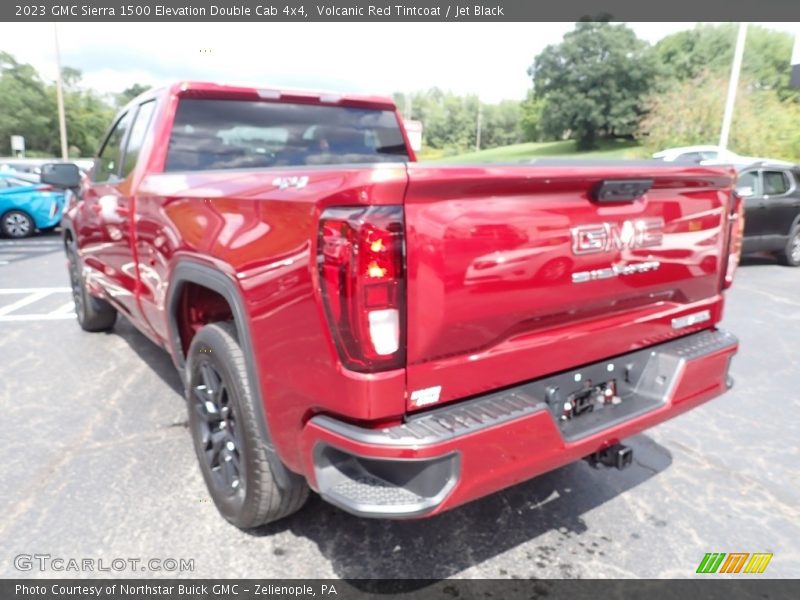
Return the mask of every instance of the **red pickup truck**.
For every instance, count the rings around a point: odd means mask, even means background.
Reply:
[[[743,226],[742,202],[733,192],[734,170],[651,161],[559,162],[473,166],[418,165],[393,102],[380,98],[182,83],[141,95],[122,110],[103,143],[89,180],[66,164],[45,167],[42,181],[66,187],[81,185],[62,222],[78,322],[87,331],[109,330],[119,312],[170,354],[185,382],[191,433],[204,479],[220,512],[235,525],[247,529],[288,515],[302,507],[310,488],[335,505],[361,516],[399,518],[430,516],[582,458],[617,467],[629,465],[633,454],[620,441],[723,393],[733,384],[727,371],[738,341],[717,327],[738,260]]]

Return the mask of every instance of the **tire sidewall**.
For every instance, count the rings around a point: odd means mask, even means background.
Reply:
[[[82,275],[82,266],[76,250],[73,244],[68,242],[66,245],[67,258],[69,262],[69,269],[75,269],[75,276],[76,282],[73,282],[73,274],[70,272],[70,282],[71,286],[79,285],[80,289],[77,292],[81,295],[82,301],[81,306],[75,306],[76,317],[81,326],[85,322],[87,305],[87,295]],[[74,295],[73,300],[74,303]]]
[[[247,417],[247,413],[243,409],[243,399],[249,392],[248,386],[244,385],[234,365],[237,357],[231,356],[231,349],[223,339],[220,331],[213,326],[206,326],[197,333],[191,343],[186,365],[186,397],[189,414],[189,428],[200,469],[210,494],[221,514],[229,521],[237,526],[248,521],[252,510],[252,496],[254,487],[252,478],[254,454],[256,450],[256,439],[253,429],[254,425]],[[240,479],[242,483],[240,491],[231,495],[224,495],[217,486],[206,460],[200,437],[199,418],[194,408],[193,387],[197,385],[200,366],[207,360],[215,369],[224,382],[228,391],[228,401],[234,416],[234,420],[239,430]]]
[[[795,227],[789,237],[786,247],[784,251],[784,260],[787,265],[795,267],[800,266],[800,259],[793,259],[792,254],[792,248],[796,239],[800,238],[800,227]]]

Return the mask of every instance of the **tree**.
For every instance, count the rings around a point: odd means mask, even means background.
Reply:
[[[67,130],[70,147],[75,147],[77,151],[76,156],[91,156],[98,151],[104,135],[114,116],[114,110],[93,90],[74,89],[65,91],[64,99]],[[55,102],[54,89],[51,93]]]
[[[619,137],[632,135],[644,111],[642,104],[643,97],[650,91],[658,71],[656,58],[649,44],[637,38],[634,32],[625,25],[615,25],[605,22],[582,21],[577,23],[574,30],[566,34],[560,44],[547,46],[535,59],[528,71],[533,81],[535,98],[544,101],[541,116],[542,132],[558,138],[574,136],[580,149],[594,148],[599,137]]]
[[[0,113],[0,155],[10,155],[10,135],[21,135],[25,137],[26,149],[33,155],[56,156],[60,151],[59,131],[55,83],[44,83],[32,65],[18,63],[9,53],[0,52],[0,96],[3,100],[3,109]],[[75,68],[63,67],[62,76],[67,133],[71,155],[88,156],[96,152],[113,115],[113,110],[95,91],[81,88],[81,72]]]
[[[521,105],[518,101],[510,100],[505,100],[495,104],[483,104],[482,109],[481,142],[481,149],[497,147],[520,143],[525,140],[521,124]]]
[[[542,114],[545,104],[544,99],[537,99],[531,89],[527,95],[526,99],[520,103],[520,125],[523,141],[534,142],[541,141],[545,138],[545,134],[541,126]]]
[[[7,155],[11,154],[10,135],[24,135],[27,148],[44,150],[49,144],[51,136],[52,113],[55,109],[55,105],[50,106],[45,84],[31,65],[18,63],[9,53],[0,52],[0,96],[3,100],[3,108],[0,112],[0,155]]]
[[[676,82],[670,89],[654,94],[647,100],[648,114],[642,121],[638,135],[646,149],[653,151],[669,147],[713,143],[718,139],[724,107],[725,95],[719,91],[727,89],[727,75],[716,74],[709,70],[692,79]],[[800,105],[794,102],[781,101],[777,90],[761,88],[758,83],[748,76],[743,76],[737,94],[729,145],[732,150],[741,154],[783,159],[794,161],[800,156],[800,130],[796,127],[800,120]]]
[[[423,142],[426,147],[455,153],[474,148],[477,137],[477,124],[479,108],[479,98],[474,95],[461,96],[435,88],[425,91],[417,92],[411,95],[412,117],[423,122]],[[521,113],[519,102],[510,100],[494,104],[481,103],[481,148],[487,148],[516,143],[523,141],[523,132],[520,125]],[[402,112],[407,105],[407,95],[398,92],[393,95],[395,102]]]
[[[738,26],[732,22],[718,25],[701,24],[690,30],[678,32],[662,39],[655,46],[655,52],[661,65],[666,85],[675,80],[682,81],[695,78],[708,71],[726,77],[730,72]],[[742,72],[756,88],[775,90],[781,100],[800,98],[800,94],[789,85],[791,68],[792,36],[786,33],[769,30],[759,26],[749,25],[743,60]]]
[[[131,100],[151,88],[151,86],[135,83],[120,93],[116,94],[115,103],[117,107],[122,108]]]

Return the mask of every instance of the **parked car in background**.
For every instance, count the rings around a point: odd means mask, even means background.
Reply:
[[[26,173],[37,176],[40,174],[42,165],[48,163],[69,162],[77,165],[81,172],[86,173],[92,168],[94,162],[93,159],[76,159],[67,161],[54,159],[44,159],[22,158],[9,157],[5,158],[0,158],[0,172],[10,170],[20,173]]]
[[[786,163],[760,162],[738,168],[739,175],[736,187],[737,193],[744,199],[745,209],[745,223],[743,245],[743,253],[766,252],[773,253],[783,264],[800,267],[800,165],[785,166]]]
[[[768,160],[763,158],[740,155],[715,145],[698,145],[683,147],[671,148],[653,154],[652,158],[670,162],[692,163],[706,165],[719,165],[723,164],[746,165]],[[792,167],[792,163],[774,160],[771,163]]]
[[[5,237],[22,238],[32,235],[37,229],[42,230],[52,229],[60,223],[65,203],[65,195],[63,191],[57,190],[51,186],[38,183],[39,178],[9,170],[0,172],[0,231]]]

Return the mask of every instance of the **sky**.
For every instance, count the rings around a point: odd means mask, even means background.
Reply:
[[[559,42],[564,34],[575,26],[571,23],[314,23],[60,23],[57,27],[63,65],[82,70],[84,84],[103,93],[118,93],[135,82],[155,86],[188,79],[261,87],[308,89],[386,95],[396,91],[411,92],[435,86],[461,94],[476,94],[485,102],[523,98],[531,83],[526,71],[536,55],[547,45]],[[47,81],[56,78],[53,23],[0,23],[0,50],[12,53],[18,61],[32,64]],[[653,43],[666,35],[693,27],[696,23],[636,23],[630,24],[639,37]],[[800,34],[800,23],[764,23],[765,27]]]

